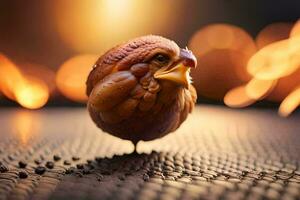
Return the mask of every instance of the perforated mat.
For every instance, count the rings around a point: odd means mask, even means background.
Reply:
[[[201,106],[197,107],[195,111],[188,119],[179,130],[161,139],[150,142],[139,142],[137,152],[132,154],[133,147],[130,142],[121,140],[102,132],[96,128],[89,118],[86,110],[82,108],[58,109],[47,109],[40,111],[29,111],[14,109],[0,109],[0,199],[108,199],[300,199],[300,114],[295,114],[292,118],[286,119],[279,118],[275,111],[253,109],[237,111],[215,106]]]

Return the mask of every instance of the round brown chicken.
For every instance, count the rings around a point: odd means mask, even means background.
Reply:
[[[160,36],[148,35],[131,40],[124,44],[114,47],[99,58],[89,76],[87,81],[88,109],[93,120],[102,130],[120,138],[130,140],[135,144],[141,140],[147,141],[162,137],[178,128],[193,109],[197,96],[195,89],[191,84],[190,69],[196,67],[197,63],[196,59],[192,52],[186,49],[182,49],[174,42]]]

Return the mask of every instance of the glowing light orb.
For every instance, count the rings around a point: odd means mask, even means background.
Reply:
[[[283,101],[279,109],[279,114],[285,117],[289,115],[299,106],[300,102],[300,36],[300,20],[294,26],[289,23],[278,23],[272,24],[263,29],[258,35],[256,39],[256,43],[260,50],[252,56],[248,63],[247,68],[248,72],[254,77],[251,81],[246,84],[234,88],[227,93],[224,99],[225,104],[231,107],[244,107],[250,105],[256,101],[266,98],[266,99],[279,102]]]
[[[218,100],[223,98],[227,91],[250,80],[250,77],[247,73],[245,67],[247,64],[248,59],[241,53],[237,51],[222,49],[224,50],[215,50],[211,51],[204,55],[198,58],[198,65],[196,69],[192,69],[191,73],[193,78],[193,83],[198,93],[208,98],[214,99]]]
[[[249,73],[258,79],[265,80],[272,80],[281,78],[289,75],[293,73],[297,70],[300,65],[300,37],[294,37],[292,38],[276,42],[266,46],[260,50],[254,55],[249,60],[247,68]]]
[[[73,0],[71,1],[60,1],[54,4],[51,2],[49,5],[51,12],[49,15],[57,28],[57,30],[64,42],[71,48],[80,53],[101,53],[122,42],[135,37],[147,34],[163,34],[172,32],[178,25],[177,21],[180,17],[180,15],[174,13],[180,9],[180,3],[170,0],[158,1],[138,0],[90,0],[86,1],[78,0]]]
[[[239,51],[249,56],[253,55],[256,51],[256,47],[254,41],[250,35],[245,31],[239,27],[227,24],[212,24],[200,29],[200,30],[193,35],[189,43],[190,49],[194,52],[196,56],[200,57],[205,54],[212,50],[219,49],[227,49]]]
[[[80,55],[73,57],[69,59],[61,65],[61,66],[57,72],[56,77],[56,83],[59,90],[63,95],[71,100],[78,102],[83,103],[87,101],[86,90],[86,82],[89,72],[92,70],[93,66],[96,62],[99,57],[99,55],[93,55],[88,54],[84,55]]]
[[[298,20],[292,29],[290,35],[290,37],[296,37],[300,36],[300,20]]]
[[[189,43],[189,47],[195,54],[198,60],[198,64],[197,68],[192,70],[193,83],[196,89],[199,94],[208,98],[218,100],[222,99],[229,90],[235,87],[245,83],[251,79],[251,77],[248,73],[246,68],[248,60],[256,51],[256,47],[254,41],[248,33],[242,29],[238,27],[226,24],[212,24],[214,25],[209,25],[201,29],[193,35]]]
[[[0,53],[0,73],[1,77],[0,82],[0,87],[4,95],[10,99],[15,101],[25,108],[34,109],[40,108],[46,104],[49,98],[49,90],[47,84],[43,80],[22,74],[22,72],[18,69],[16,65],[6,57]]]
[[[47,102],[49,98],[49,91],[47,85],[42,81],[31,77],[27,77],[26,81],[21,85],[15,88],[14,93],[15,93],[16,101],[22,106],[26,108],[33,109],[37,109],[43,107]]]
[[[0,53],[0,88],[3,94],[8,98],[12,100],[14,100],[15,99],[14,94],[14,88],[17,87],[23,83],[23,77],[20,71],[15,64],[4,55]]]
[[[293,27],[293,23],[290,23],[280,22],[278,23],[274,23],[267,26],[260,31],[255,40],[257,45],[258,49],[260,49],[270,44],[281,40],[288,39],[291,31]]]
[[[287,96],[283,101],[280,106],[279,111],[278,111],[281,116],[286,117],[290,115],[300,104],[300,87],[299,87]]]
[[[245,85],[244,85],[237,87],[233,89],[226,93],[225,97],[224,98],[224,103],[228,106],[234,108],[240,108],[248,106],[256,102],[256,100],[252,98],[250,98],[247,94],[246,88]]]
[[[300,85],[300,67],[297,71],[290,75],[279,79],[276,86],[273,90],[266,98],[267,99],[271,101],[277,102],[281,102],[296,88]]]
[[[246,92],[249,97],[253,99],[257,100],[261,99],[265,97],[273,90],[277,83],[277,80],[261,80],[253,78],[250,82],[247,83],[246,88]]]
[[[35,77],[39,79],[39,80],[43,80],[43,81],[47,86],[50,93],[53,93],[55,89],[55,72],[51,69],[43,65],[33,63],[29,63],[28,62],[24,63],[18,63],[18,67],[19,65],[21,68],[20,70],[24,76],[33,77]]]

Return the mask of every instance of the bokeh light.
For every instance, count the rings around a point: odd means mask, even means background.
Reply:
[[[48,32],[41,38],[47,38],[50,45],[41,46],[42,48],[56,50],[56,45],[59,45],[60,55],[57,59],[49,58],[43,53],[47,61],[42,63],[43,59],[27,56],[36,53],[33,51],[41,48],[29,48],[27,53],[19,54],[17,46],[24,43],[17,42],[4,48],[3,51],[9,55],[12,60],[0,53],[0,93],[4,96],[26,108],[34,109],[43,107],[50,97],[56,100],[59,94],[56,89],[65,97],[72,101],[83,103],[87,102],[86,89],[86,80],[96,60],[107,50],[132,38],[147,34],[158,34],[175,40],[183,48],[189,32],[194,30],[193,22],[184,20],[185,9],[188,5],[180,1],[167,0],[163,1],[157,0],[150,1],[146,0],[67,0],[54,3],[50,2],[43,3],[43,15],[46,19],[36,23],[45,22],[53,33]],[[188,46],[198,59],[198,67],[192,70],[193,83],[199,96],[218,101],[222,100],[231,107],[244,107],[261,100],[274,101],[278,103],[290,99],[289,95],[294,93],[300,85],[300,19],[296,23],[286,22],[278,22],[270,24],[263,28],[254,39],[246,30],[235,25],[223,23],[215,23],[204,26],[194,33],[188,42]],[[200,20],[198,24],[205,24],[197,14],[192,16]],[[44,65],[58,68],[56,73]],[[179,36],[176,31],[181,31]],[[249,30],[255,30],[248,26]]]
[[[280,106],[279,110],[279,114],[282,116],[286,117],[290,115],[300,104],[300,87],[299,87],[287,96],[283,101]]]
[[[277,41],[288,39],[290,35],[292,35],[293,29],[295,33],[296,28],[297,30],[297,24],[293,25],[292,23],[288,23],[280,22],[281,23],[277,23],[271,24],[267,26],[260,32],[256,38],[257,45],[260,49],[272,43],[279,42]],[[288,76],[280,78],[277,82],[276,87],[275,86],[273,90],[267,97],[267,99],[272,101],[279,102],[280,102],[291,92],[300,84],[300,70],[297,70],[297,71]]]
[[[246,88],[246,94],[251,98],[257,100],[263,99],[265,97],[273,90],[277,83],[277,80],[261,80],[253,78],[252,80],[247,83]]]
[[[298,20],[295,24],[290,33],[290,37],[296,37],[300,36],[300,20]]]
[[[27,76],[26,79],[23,84],[20,85],[14,89],[15,97],[17,102],[22,106],[26,108],[33,109],[35,109],[43,107],[47,102],[49,98],[49,91],[46,83],[36,78]]]
[[[177,25],[176,20],[180,18],[176,11],[180,8],[179,1],[166,0],[162,1],[134,0],[87,0],[85,1],[79,0],[60,1],[55,4],[52,10],[54,12],[50,15],[54,20],[54,22],[61,37],[68,46],[80,53],[101,53],[118,44],[132,38],[147,34],[163,34],[172,32]]]
[[[50,94],[54,93],[55,87],[56,89],[55,78],[55,72],[50,68],[39,64],[26,62],[23,62],[17,65],[20,66],[20,69],[23,75],[30,77],[37,77],[44,82],[47,86],[50,93]]]
[[[224,102],[227,106],[235,108],[240,108],[248,106],[254,103],[258,100],[262,99],[270,93],[276,85],[277,81],[275,80],[270,81],[266,80],[260,80],[253,78],[252,80],[247,83],[247,84],[236,87],[227,92],[224,98]]]
[[[226,50],[215,50],[211,51],[204,55],[198,58],[198,64],[197,68],[192,70],[193,84],[199,94],[208,98],[217,100],[222,99],[228,90],[239,85],[244,83],[251,78],[246,73],[245,67],[247,63],[247,58],[241,53],[237,51],[224,49]]]
[[[276,86],[273,90],[267,97],[266,99],[269,100],[276,102],[280,102],[284,100],[284,98],[288,96],[296,87],[300,85],[300,68],[292,74],[288,76],[281,78],[277,81],[277,85]]]
[[[0,54],[0,72],[1,78],[0,82],[1,90],[6,97],[17,102],[22,106],[31,109],[35,109],[40,108],[46,104],[49,98],[49,90],[47,84],[42,80],[35,77],[30,76],[22,74],[22,73],[15,64],[2,54]]]
[[[272,24],[263,29],[258,35],[256,39],[257,44],[260,49],[257,53],[252,56],[248,63],[247,68],[249,72],[253,76],[252,80],[245,85],[242,85],[234,88],[227,93],[224,99],[225,104],[231,107],[244,107],[249,102],[251,106],[250,99],[260,100],[266,97],[266,99],[279,102],[283,101],[279,109],[279,114],[285,117],[289,115],[299,106],[300,102],[300,37],[298,37],[300,28],[299,20],[293,27],[288,23],[278,23]],[[240,96],[244,104],[239,102],[234,98]]]
[[[199,94],[208,98],[217,100],[222,99],[229,90],[250,80],[251,78],[246,69],[248,60],[256,51],[256,47],[254,41],[249,34],[242,29],[238,27],[226,24],[214,24],[205,27],[196,32],[189,43],[189,47],[195,54],[198,60],[198,64],[197,68],[192,70],[192,75],[194,84]]]
[[[272,43],[289,38],[290,32],[294,25],[293,23],[281,22],[277,22],[279,23],[275,23],[268,25],[260,31],[255,40],[257,45],[258,49],[260,49]]]
[[[235,88],[226,93],[225,97],[224,98],[224,103],[228,106],[234,108],[240,108],[248,106],[256,102],[256,100],[252,98],[247,95],[246,87],[247,86],[243,85]]]
[[[14,63],[10,60],[3,54],[0,54],[0,78],[1,76],[0,83],[0,88],[3,94],[8,98],[12,100],[15,99],[14,92],[14,88],[23,83],[23,79],[22,75],[20,71]]]
[[[272,80],[287,76],[295,72],[298,68],[300,64],[300,37],[292,37],[292,38],[284,40],[279,41],[266,46],[260,50],[249,60],[247,68],[249,73],[255,77],[259,79],[266,80]]]
[[[63,95],[71,100],[78,102],[83,103],[87,101],[86,88],[86,81],[89,73],[92,69],[94,65],[99,57],[99,55],[89,54],[83,55],[78,55],[71,58],[64,62],[61,66],[57,72],[56,77],[56,83],[59,90]]]
[[[236,50],[245,54],[249,56],[253,55],[256,51],[256,48],[254,40],[252,38],[246,31],[239,27],[227,24],[213,24],[204,27],[194,34],[189,42],[189,46],[195,55],[200,57],[212,50],[225,49]]]

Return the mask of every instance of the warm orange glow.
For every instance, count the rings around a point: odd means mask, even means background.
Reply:
[[[224,98],[224,102],[227,106],[235,108],[239,108],[248,106],[254,103],[258,100],[262,99],[270,93],[276,85],[277,81],[271,80],[273,81],[264,80],[260,80],[253,78],[252,80],[245,85],[243,85],[236,87],[232,89],[228,92],[227,93]]]
[[[54,4],[52,3],[48,6],[53,8],[50,16],[54,22],[61,37],[71,48],[81,53],[100,53],[122,42],[135,37],[147,34],[163,34],[171,32],[178,26],[176,19],[180,19],[181,16],[176,12],[180,9],[179,2],[175,2],[170,0],[159,1],[159,6],[156,2],[145,0],[103,0],[91,1],[74,0],[70,1],[60,1]]]
[[[296,88],[300,85],[300,67],[297,71],[290,75],[279,79],[277,82],[276,86],[273,90],[267,97],[267,99],[273,101],[277,102],[281,102]]]
[[[248,106],[256,102],[256,100],[249,97],[247,94],[245,85],[234,88],[234,89],[231,90],[226,94],[224,98],[224,102],[227,106],[235,108],[239,108]]]
[[[37,130],[40,126],[40,118],[38,117],[34,117],[33,113],[29,112],[31,111],[21,110],[22,111],[19,110],[14,116],[12,119],[11,123],[13,124],[12,127],[15,127],[15,132],[17,137],[18,137],[21,144],[24,145],[28,144],[29,142],[34,136],[38,131]]]
[[[85,54],[87,55],[80,55],[73,57],[62,64],[61,68],[57,71],[56,80],[57,86],[61,93],[68,98],[75,101],[80,102],[86,102],[87,98],[86,93],[86,82],[89,72],[91,71],[99,56],[97,55],[89,54]]]
[[[257,37],[256,38],[256,42],[259,48],[263,48],[263,47],[275,42],[277,42],[281,40],[288,39],[290,35],[296,35],[295,33],[293,34],[293,32],[297,32],[297,27],[300,28],[299,23],[295,25],[294,27],[293,24],[289,23],[276,23],[269,25],[261,31]],[[288,76],[282,77],[276,81],[278,82],[272,91],[272,92],[268,94],[266,98],[269,100],[277,102],[281,102],[286,96],[296,88],[296,86],[300,85],[300,69],[298,69],[298,70]]]
[[[256,47],[254,41],[250,35],[245,31],[239,27],[227,24],[212,24],[214,25],[209,25],[201,29],[195,33],[189,43],[189,46],[195,55],[200,57],[212,50],[221,49],[226,49],[235,50],[243,53],[249,56],[256,52]]]
[[[294,37],[292,38],[273,43],[265,47],[260,50],[249,60],[248,65],[248,72],[255,77],[259,79],[266,80],[272,80],[281,78],[289,75],[293,73],[297,70],[300,65],[300,37]]]
[[[49,92],[48,87],[45,82],[39,79],[24,75],[10,60],[3,55],[0,54],[0,73],[1,77],[0,82],[1,89],[4,95],[12,100],[14,100],[22,106],[26,108],[32,109],[36,109],[41,107],[45,105],[49,98]]]
[[[260,49],[274,42],[276,42],[280,40],[288,39],[292,28],[293,28],[293,23],[289,23],[281,22],[279,23],[274,23],[267,26],[259,32],[259,33],[256,38],[256,43],[258,48]]]
[[[42,80],[47,86],[50,93],[53,93],[56,86],[55,85],[55,72],[49,68],[45,66],[33,63],[29,63],[27,62],[25,63],[21,63],[17,65],[21,67],[21,72],[26,76],[39,78],[37,79]]]
[[[290,115],[300,104],[300,87],[299,87],[287,96],[283,101],[280,106],[279,110],[279,114],[282,116],[286,117]]]
[[[248,63],[247,68],[250,74],[255,77],[245,86],[243,85],[235,88],[226,94],[224,101],[228,106],[235,107],[243,107],[251,104],[251,99],[255,99],[252,103],[258,100],[265,98],[279,102],[283,100],[283,101],[279,109],[279,114],[285,117],[289,115],[299,106],[300,102],[300,37],[297,36],[300,34],[300,21],[298,21],[292,29],[290,24],[286,23],[276,23],[268,26],[260,32],[256,40],[257,44],[261,49],[255,54],[251,58]]]
[[[21,73],[14,63],[7,58],[7,57],[2,54],[0,54],[0,88],[3,94],[10,99],[13,100],[15,99],[14,92],[14,87],[15,87],[22,84],[23,82],[23,78]]]
[[[26,77],[26,81],[21,85],[20,86],[15,88],[14,93],[15,93],[16,101],[21,105],[26,108],[33,109],[37,109],[43,107],[47,102],[49,98],[49,91],[47,85],[42,81],[37,79]]]
[[[247,82],[246,89],[246,94],[251,98],[257,100],[261,99],[268,95],[273,89],[276,85],[277,81],[275,80],[261,80],[253,78],[248,84]]]
[[[290,36],[291,37],[296,37],[300,36],[300,20],[298,20],[291,31]]]
[[[198,93],[208,98],[218,100],[223,98],[226,93],[231,89],[244,83],[250,80],[250,76],[247,74],[245,66],[246,66],[248,60],[246,56],[238,51],[225,49],[220,49],[218,50],[213,50],[202,56],[198,58],[198,65],[196,69],[192,69],[193,84],[197,90]]]
[[[198,93],[208,98],[217,100],[222,99],[229,90],[235,87],[245,83],[251,79],[251,77],[248,73],[246,68],[248,60],[256,51],[256,47],[254,41],[249,34],[242,29],[233,25],[223,24],[213,24],[205,27],[196,32],[189,43],[189,47],[195,54],[198,60],[198,64],[197,68],[192,70],[192,77],[194,77],[193,81]]]

